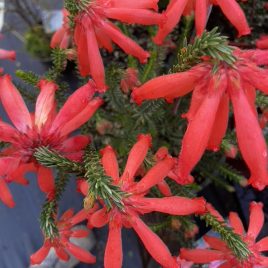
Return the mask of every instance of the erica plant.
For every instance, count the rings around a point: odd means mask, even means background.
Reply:
[[[86,237],[97,228],[107,226],[108,232],[103,263],[104,268],[121,268],[123,260],[122,228],[132,228],[140,241],[143,249],[163,268],[191,267],[210,263],[217,267],[268,267],[268,261],[263,252],[268,251],[268,237],[256,239],[264,223],[263,203],[255,202],[250,203],[249,227],[247,233],[236,211],[231,213],[226,221],[207,199],[202,195],[207,184],[232,192],[242,186],[262,191],[268,186],[266,131],[268,99],[268,49],[265,33],[261,33],[255,47],[248,13],[253,1],[223,0],[64,0],[62,27],[55,32],[51,39],[51,52],[52,65],[48,71],[41,76],[18,69],[15,75],[29,86],[31,90],[24,90],[13,83],[11,77],[2,70],[0,80],[0,102],[11,122],[0,121],[1,156],[0,161],[0,200],[12,209],[17,201],[8,187],[9,183],[29,184],[25,176],[29,171],[36,174],[40,190],[47,197],[40,214],[40,224],[45,242],[30,258],[32,264],[41,264],[53,248],[59,260],[68,261],[71,255],[82,262],[92,264],[97,260],[91,253],[73,243],[71,239]],[[80,211],[75,212],[71,209],[58,216],[60,200],[70,180],[76,180],[77,187],[73,192],[78,191],[84,199]],[[196,248],[195,238],[200,222],[204,223],[216,233],[216,237],[204,236],[206,246]],[[77,88],[71,88],[64,76],[67,66],[75,66],[72,75],[79,78]],[[15,59],[14,52],[2,50],[2,59]],[[230,35],[239,37],[230,39],[219,32],[230,28],[234,30]],[[219,26],[212,17],[220,16],[224,22]],[[74,227],[85,222],[88,230]],[[25,103],[30,103],[36,108],[32,112]],[[264,11],[268,6],[263,2]]]

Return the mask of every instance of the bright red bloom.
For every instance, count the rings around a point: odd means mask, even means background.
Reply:
[[[13,50],[8,50],[0,49],[0,59],[6,59],[14,61],[16,58],[16,52]]]
[[[51,48],[53,48],[58,47],[62,49],[66,49],[69,47],[71,40],[71,36],[69,24],[69,18],[68,20],[69,12],[65,9],[62,10],[63,18],[63,23],[62,27],[55,32],[52,37],[50,44]]]
[[[71,254],[76,258],[82,262],[89,263],[93,263],[97,260],[91,253],[69,241],[72,238],[83,238],[88,236],[89,231],[84,229],[78,229],[72,230],[73,226],[84,220],[85,218],[79,216],[79,222],[77,220],[77,215],[74,215],[73,210],[69,209],[71,210],[66,211],[56,223],[58,231],[58,236],[53,239],[46,238],[42,247],[30,257],[32,265],[41,264],[47,256],[51,248],[54,248],[56,254],[59,259],[63,261],[68,261]]]
[[[178,174],[181,179],[187,181],[192,170],[202,156],[206,148],[214,151],[218,150],[227,128],[229,111],[229,100],[232,102],[235,119],[238,144],[242,155],[251,172],[249,183],[261,191],[268,184],[267,163],[267,150],[265,141],[260,127],[258,122],[257,113],[254,105],[256,89],[262,90],[266,95],[268,91],[268,73],[266,69],[262,69],[257,66],[268,62],[268,51],[252,50],[244,52],[238,50],[233,54],[238,58],[233,69],[223,63],[219,66],[218,71],[214,74],[213,65],[207,62],[200,64],[188,71],[161,76],[153,79],[133,91],[132,95],[134,100],[139,103],[147,99],[151,99],[164,98],[169,101],[182,96],[193,90],[192,100],[189,111],[185,116],[189,121],[188,126],[182,142],[182,148],[179,156],[178,169]]]
[[[0,200],[6,205],[11,208],[15,207],[15,203],[11,193],[8,187],[8,184],[12,182],[15,183],[23,185],[27,185],[29,183],[28,182],[23,176],[27,165],[21,165],[19,169],[18,167],[19,163],[19,159],[18,158],[10,157],[4,157],[0,158],[0,175],[1,179],[0,180]]]
[[[246,261],[242,262],[236,259],[231,250],[227,247],[225,243],[218,238],[214,237],[206,236],[204,238],[208,245],[209,245],[210,249],[181,249],[180,257],[187,260],[192,261],[197,264],[202,264],[207,263],[218,260],[223,262],[217,267],[228,268],[234,268],[232,267],[241,268],[266,267],[268,266],[268,258],[261,253],[268,250],[268,237],[262,238],[260,241],[256,242],[256,239],[261,230],[264,223],[264,214],[262,209],[263,205],[260,203],[252,202],[250,205],[250,212],[249,225],[247,233],[245,231],[242,222],[239,217],[237,213],[233,212],[230,213],[229,218],[230,224],[233,229],[235,233],[239,234],[247,245],[252,254],[249,257]]]
[[[146,193],[154,186],[165,178],[174,165],[173,159],[168,156],[163,159],[153,166],[139,182],[134,182],[135,174],[142,163],[146,155],[151,143],[151,137],[148,135],[140,135],[137,142],[131,149],[123,174],[120,176],[115,153],[110,145],[102,150],[102,164],[106,175],[111,177],[114,184],[119,186],[122,192],[127,194],[123,199],[124,209],[122,210],[115,207],[110,210],[104,207],[91,215],[90,222],[93,227],[100,227],[109,223],[109,234],[105,252],[104,263],[104,268],[120,268],[122,265],[122,250],[121,231],[122,227],[133,228],[140,238],[148,251],[158,263],[165,267],[172,268],[178,267],[175,260],[171,255],[168,249],[161,239],[140,219],[140,214],[144,214],[156,211],[173,215],[187,215],[195,213],[203,213],[206,211],[204,198],[198,198],[192,199],[176,196],[160,198],[149,198],[145,197]]]
[[[52,198],[54,191],[54,182],[52,170],[39,165],[35,160],[33,156],[35,149],[42,146],[46,146],[61,153],[72,160],[79,161],[83,154],[83,150],[89,142],[89,137],[82,135],[70,136],[68,135],[77,129],[83,124],[89,120],[94,113],[103,102],[101,98],[93,98],[96,89],[92,81],[77,90],[71,95],[58,113],[56,111],[55,92],[58,86],[52,82],[43,80],[39,81],[40,93],[37,99],[34,114],[30,114],[20,94],[11,81],[10,76],[5,75],[0,78],[0,98],[3,106],[10,120],[16,128],[0,120],[0,141],[9,143],[11,145],[2,151],[2,156],[6,156],[16,158],[17,169],[13,166],[13,175],[16,174],[21,177],[24,172],[33,170],[37,171],[39,187],[42,191],[46,193]],[[19,177],[11,180],[21,180]]]
[[[105,0],[93,0],[89,5],[84,13],[78,15],[75,28],[74,39],[77,49],[79,68],[81,75],[84,76],[91,75],[100,90],[106,90],[104,67],[99,49],[100,46],[111,52],[113,49],[112,42],[116,43],[126,53],[139,59],[141,63],[145,63],[150,54],[144,50],[136,43],[131,39],[123,34],[120,29],[110,22],[109,19],[113,19],[132,24],[136,23],[144,25],[158,25],[162,23],[164,18],[161,14],[155,13],[149,9],[156,9],[156,4],[158,1],[153,0],[131,1],[113,0],[109,1]]]
[[[179,22],[182,15],[186,16],[190,14],[194,11],[195,15],[195,23],[196,27],[197,35],[201,35],[205,29],[208,15],[208,10],[210,5],[218,5],[221,9],[224,14],[228,19],[235,27],[239,31],[239,36],[244,35],[250,34],[250,29],[243,11],[240,7],[236,0],[170,0],[169,4],[164,14],[168,18],[162,27],[161,25],[157,34],[154,38],[154,42],[157,44],[162,44],[165,38],[175,27]]]
[[[268,35],[264,35],[262,36],[258,39],[256,40],[256,44],[257,48],[262,49],[268,49]]]

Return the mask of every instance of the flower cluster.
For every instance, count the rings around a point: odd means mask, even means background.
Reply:
[[[163,21],[163,17],[159,14],[151,10],[156,8],[155,1],[151,1],[145,5],[144,1],[139,1],[135,4],[128,1],[103,1],[96,0],[91,2],[84,12],[78,16],[74,32],[74,40],[77,47],[78,60],[80,72],[82,76],[86,76],[90,74],[96,82],[97,85],[100,90],[105,90],[107,86],[105,84],[105,76],[104,67],[99,49],[100,46],[111,52],[113,51],[112,42],[116,44],[124,51],[128,54],[138,58],[141,63],[145,63],[150,54],[143,49],[131,39],[123,34],[120,29],[111,23],[108,19],[113,19],[128,23],[136,23],[144,25],[160,25]]]
[[[83,238],[88,236],[89,231],[84,229],[72,229],[75,225],[81,222],[85,219],[85,214],[81,216],[81,212],[74,215],[74,212],[70,209],[65,212],[57,222],[58,237],[52,239],[46,238],[42,247],[35,253],[31,257],[31,264],[33,265],[37,264],[41,264],[47,256],[52,248],[54,248],[56,254],[59,259],[65,262],[69,260],[70,255],[72,255],[82,262],[89,263],[95,263],[95,257],[91,253],[76,245],[69,240],[72,238]]]
[[[193,90],[193,94],[189,111],[184,115],[188,120],[188,127],[182,141],[182,148],[179,156],[178,171],[178,176],[185,181],[191,180],[190,173],[194,167],[201,158],[206,148],[217,152],[228,126],[229,108],[229,102],[232,102],[236,126],[236,131],[238,142],[242,155],[248,166],[251,172],[249,183],[260,190],[268,185],[267,162],[267,150],[265,141],[259,124],[254,102],[257,88],[267,94],[267,70],[257,66],[262,65],[267,63],[267,52],[256,50],[242,52],[241,50],[237,49],[233,53],[236,58],[235,66],[229,66],[225,63],[220,63],[215,73],[214,65],[206,61],[197,65],[188,71],[161,76],[153,79],[133,91],[132,96],[137,103],[150,99],[165,98],[168,102],[172,102],[174,98],[182,97]]]
[[[40,92],[36,102],[35,113],[31,115],[16,87],[12,84],[10,76],[6,75],[0,77],[0,100],[13,126],[0,120],[0,130],[1,128],[0,140],[9,144],[1,153],[1,190],[0,197],[3,202],[10,207],[14,207],[14,202],[6,183],[16,182],[27,185],[27,181],[23,177],[25,172],[34,171],[37,173],[39,188],[51,198],[54,196],[54,179],[52,170],[39,165],[33,156],[36,148],[43,146],[47,146],[61,153],[70,159],[77,161],[81,160],[83,154],[83,150],[91,140],[88,136],[83,135],[69,136],[72,132],[88,121],[103,102],[101,98],[93,96],[96,90],[94,83],[90,81],[85,85],[75,91],[68,99],[58,113],[56,110],[55,93],[58,87],[55,83],[45,80],[41,80],[38,85]]]
[[[211,5],[218,5],[221,9],[224,14],[233,25],[235,26],[239,33],[239,36],[246,35],[250,33],[250,29],[247,22],[246,18],[241,8],[236,0],[171,0],[164,14],[166,15],[167,19],[164,25],[158,30],[157,34],[154,38],[155,43],[161,44],[165,38],[175,27],[179,22],[182,15],[186,16],[194,12],[195,16],[195,23],[197,35],[201,35],[204,30],[205,30],[208,17],[209,10]]]
[[[209,263],[215,261],[219,261],[220,263],[219,267],[235,267],[239,268],[262,267],[267,267],[268,263],[268,258],[261,253],[268,250],[268,237],[264,237],[259,242],[255,242],[257,237],[262,229],[264,222],[263,204],[261,203],[252,202],[250,205],[250,214],[248,231],[245,232],[242,222],[237,213],[233,212],[230,213],[229,218],[230,224],[236,233],[243,237],[243,239],[246,243],[252,254],[248,260],[241,262],[235,258],[233,254],[223,241],[216,237],[209,236],[205,236],[204,239],[210,249],[181,249],[180,254],[180,258],[192,261],[195,263],[202,264]]]
[[[210,32],[205,31],[211,8],[216,5],[237,30],[239,36],[248,35],[251,31],[244,13],[237,0],[166,0],[166,10],[158,12],[158,0],[65,0],[62,27],[56,31],[51,40],[51,48],[66,56],[62,65],[66,66],[66,59],[77,59],[77,66],[84,84],[72,93],[58,110],[58,94],[66,84],[57,76],[50,77],[52,73],[64,68],[52,68],[42,79],[36,78],[34,86],[39,92],[33,113],[29,111],[17,87],[13,84],[9,75],[0,75],[0,102],[11,123],[0,120],[1,155],[0,160],[0,200],[10,208],[16,205],[8,187],[8,183],[29,184],[24,175],[28,172],[36,172],[40,190],[47,196],[40,218],[44,239],[44,245],[31,256],[31,264],[42,264],[52,249],[60,260],[68,261],[71,255],[84,263],[94,263],[96,258],[89,252],[73,243],[73,238],[87,238],[90,229],[107,226],[109,231],[104,256],[104,268],[121,268],[123,260],[122,228],[132,228],[152,258],[164,268],[189,267],[193,264],[202,264],[219,261],[219,267],[268,267],[268,260],[261,252],[268,250],[267,237],[255,242],[264,222],[264,216],[261,203],[251,202],[249,229],[245,234],[242,222],[236,213],[231,213],[229,219],[232,229],[226,225],[223,219],[204,198],[189,192],[187,184],[194,184],[192,173],[207,149],[213,152],[219,151],[228,128],[230,113],[234,119],[234,127],[240,153],[250,172],[249,184],[261,191],[268,185],[268,153],[265,139],[262,131],[267,122],[267,106],[261,107],[262,115],[260,119],[255,101],[260,93],[268,95],[268,60],[267,41],[265,36],[256,42],[257,50],[243,50],[237,47],[228,45],[226,37],[221,37],[215,29]],[[135,120],[142,114],[142,120],[137,120],[137,125],[151,119],[146,113],[152,107],[153,113],[167,108],[160,104],[144,105],[144,101],[164,99],[169,103],[192,92],[189,110],[182,116],[188,120],[186,132],[181,128],[181,137],[165,137],[166,129],[157,133],[156,124],[148,124],[153,133],[161,147],[153,155],[148,152],[152,146],[151,134],[139,134],[136,142],[127,154],[119,158],[115,152],[117,133],[122,139],[124,125],[116,121],[119,115],[107,119],[102,116],[115,106],[127,110],[122,121],[127,122],[130,115]],[[159,233],[155,232],[146,221],[147,217],[160,215],[169,219],[178,231],[184,216],[198,216],[219,233],[222,239],[204,236],[209,249],[180,249],[179,257],[174,257]],[[171,68],[169,74],[157,76],[161,69],[154,66],[171,52],[171,44],[159,47],[178,24],[182,16],[194,14],[197,38],[191,45],[181,42],[184,47],[179,47],[178,65]],[[117,82],[118,92],[111,90],[106,93],[109,84],[105,76],[105,64],[102,58],[101,48],[113,53],[113,42],[129,56],[129,65],[124,74],[121,70],[109,79]],[[68,173],[74,174],[77,179],[77,189],[84,197],[84,206],[76,215],[70,208],[58,220],[59,201],[67,183]],[[136,24],[157,27],[149,31],[154,43],[144,44],[148,52],[132,39],[125,24]],[[97,111],[94,131],[101,136],[99,141],[89,136],[89,121]],[[226,157],[236,158],[236,142],[224,147]],[[148,133],[144,129],[137,131],[132,125],[131,132],[123,137],[126,143],[139,133]],[[14,52],[0,50],[0,59],[15,59]],[[193,224],[194,228],[184,232],[184,238],[193,238],[199,228]],[[86,220],[88,230],[78,229],[74,226]],[[187,39],[188,25],[179,40]],[[180,107],[177,100],[172,116],[177,120],[174,116]],[[117,100],[116,106],[109,103],[110,97]],[[125,102],[117,99],[117,93],[122,95]],[[55,57],[54,62],[58,67],[60,60]],[[143,67],[131,57],[137,58]],[[167,146],[174,152],[170,155]],[[88,145],[94,139],[94,146]]]

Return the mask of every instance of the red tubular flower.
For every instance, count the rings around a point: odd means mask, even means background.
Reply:
[[[63,261],[68,261],[71,254],[76,258],[82,262],[89,263],[94,263],[96,260],[94,256],[89,252],[82,248],[70,242],[70,238],[80,238],[87,237],[90,231],[83,229],[79,229],[71,230],[74,226],[73,219],[75,216],[73,210],[69,209],[71,210],[66,211],[56,223],[58,231],[58,236],[52,239],[46,238],[42,247],[30,257],[32,265],[41,264],[47,256],[51,248],[54,248],[56,254],[59,259]],[[86,218],[80,218],[80,222]]]
[[[258,120],[255,114],[252,110],[243,91],[239,90],[241,86],[238,79],[238,81],[232,81],[232,84],[230,86],[230,93],[234,111],[236,127],[236,131],[238,143],[243,157],[249,168],[251,172],[251,176],[249,181],[252,185],[258,189],[262,190],[268,183],[267,164],[267,150],[266,143],[263,136]],[[246,109],[247,113],[244,113]]]
[[[13,50],[8,50],[0,49],[0,59],[6,59],[14,61],[16,58],[16,52]]]
[[[252,50],[243,52],[237,49],[233,54],[238,58],[234,64],[235,69],[231,68],[224,64],[220,65],[216,73],[212,71],[213,65],[208,62],[200,64],[185,72],[161,76],[150,80],[140,87],[135,89],[132,94],[133,99],[139,104],[145,100],[151,99],[164,98],[169,101],[184,95],[193,90],[193,94],[189,112],[183,117],[187,117],[189,123],[184,137],[182,141],[182,148],[179,156],[178,169],[178,183],[186,182],[191,178],[190,173],[202,156],[206,148],[214,151],[218,150],[222,139],[225,134],[228,122],[229,100],[231,100],[234,112],[238,142],[239,147],[243,157],[250,170],[251,174],[249,182],[257,189],[261,190],[268,185],[267,160],[267,147],[259,125],[254,102],[257,88],[267,94],[268,92],[268,71],[257,66],[268,63],[268,51]]]
[[[15,182],[21,184],[25,184],[29,183],[24,179],[23,178],[19,181],[14,179],[14,173],[18,167],[19,163],[18,159],[11,157],[3,157],[1,158],[0,159],[0,172],[1,176],[0,183],[0,200],[6,205],[10,208],[13,208],[15,205],[12,195],[7,185],[11,182]]]
[[[209,83],[208,92],[194,117],[189,123],[185,134],[183,140],[178,165],[179,169],[178,174],[180,178],[184,179],[189,180],[189,173],[201,158],[208,144],[213,128],[219,104],[224,91],[226,88],[226,77],[222,75],[212,79]]]
[[[69,47],[71,40],[71,36],[68,17],[69,16],[69,12],[65,9],[62,10],[63,18],[63,23],[62,27],[55,32],[52,37],[50,44],[51,48],[53,48],[58,47],[62,49],[66,49]]]
[[[139,0],[135,1],[127,0],[111,0],[111,7],[119,7],[126,8],[143,9],[152,9],[156,11],[158,11],[158,1],[160,0]]]
[[[265,35],[261,36],[257,41],[256,39],[256,44],[257,48],[262,49],[268,49],[268,35]]]
[[[166,21],[159,29],[156,36],[153,39],[156,44],[162,44],[165,38],[175,27],[179,22],[182,15],[189,15],[193,10],[195,14],[195,22],[197,33],[197,35],[201,35],[205,29],[207,18],[208,9],[209,5],[218,5],[221,9],[224,14],[227,18],[235,27],[238,31],[239,36],[250,34],[250,29],[243,11],[239,5],[235,0],[170,0],[169,4],[164,14],[167,18]]]
[[[102,165],[107,176],[110,176],[114,184],[118,186],[127,195],[123,198],[124,210],[115,207],[109,210],[105,207],[98,210],[90,217],[90,222],[93,227],[101,227],[109,222],[109,231],[108,240],[105,253],[104,267],[119,268],[122,266],[122,250],[121,231],[122,227],[132,227],[138,235],[146,248],[153,258],[163,266],[169,268],[173,268],[178,267],[175,260],[171,255],[168,249],[161,239],[140,219],[139,215],[156,211],[173,215],[187,215],[195,213],[204,213],[206,208],[204,199],[200,198],[191,199],[177,196],[160,198],[147,198],[145,195],[151,188],[163,180],[174,166],[174,160],[168,156],[164,157],[155,164],[139,182],[134,181],[135,174],[145,158],[147,152],[151,142],[150,135],[140,135],[137,142],[133,147],[130,152],[125,169],[121,178],[119,175],[119,170],[115,154],[112,148],[108,146],[101,151],[102,155]]]
[[[163,23],[164,17],[160,14],[150,10],[153,9],[157,9],[157,0],[147,1],[148,0],[129,1],[115,0],[109,1],[93,0],[89,5],[84,13],[77,15],[74,37],[75,44],[77,45],[78,60],[80,72],[82,76],[91,75],[95,81],[99,90],[106,91],[104,68],[101,56],[99,51],[99,47],[102,47],[112,52],[112,41],[120,47],[128,54],[133,56],[139,59],[141,63],[145,63],[150,55],[131,39],[124,35],[119,28],[112,24],[108,19],[113,19],[128,23],[136,23],[144,25],[159,25]]]
[[[71,95],[58,113],[56,113],[55,92],[58,89],[56,84],[43,80],[39,81],[40,93],[36,102],[35,113],[32,117],[18,91],[12,83],[10,77],[6,75],[0,78],[0,99],[5,110],[14,127],[4,122],[0,121],[0,130],[1,128],[0,140],[12,144],[7,148],[1,154],[17,159],[17,169],[14,170],[14,175],[21,176],[22,172],[15,172],[23,167],[23,173],[29,170],[33,170],[37,171],[39,187],[44,192],[51,198],[53,198],[54,188],[54,182],[53,175],[51,170],[38,165],[33,156],[35,149],[41,146],[46,146],[61,153],[67,157],[76,161],[81,159],[85,146],[90,142],[89,137],[80,135],[69,137],[69,134],[88,121],[93,114],[103,102],[100,98],[92,98],[96,90],[92,81],[77,90]],[[18,177],[12,180],[20,180]]]
[[[171,74],[166,75],[154,78],[155,79],[150,80],[140,87],[133,90],[132,97],[134,101],[138,104],[142,104],[142,101],[151,99],[164,98],[168,101],[170,101],[177,97],[180,97],[192,91],[196,84],[196,81],[200,79],[208,70],[199,64],[197,67],[190,70],[186,72]]]
[[[204,238],[210,249],[181,249],[180,257],[187,260],[192,261],[197,264],[202,264],[209,263],[217,260],[222,262],[218,267],[224,267],[230,268],[234,267],[239,268],[267,267],[268,263],[268,258],[261,253],[268,250],[268,237],[262,238],[260,241],[256,242],[256,239],[261,230],[264,223],[264,214],[262,210],[263,205],[260,203],[252,202],[250,205],[250,212],[249,225],[247,233],[245,231],[242,222],[239,217],[237,213],[233,212],[230,213],[229,218],[230,224],[233,229],[235,233],[239,234],[247,245],[252,254],[248,258],[242,262],[235,257],[230,249],[226,245],[225,243],[218,238],[214,237],[205,236]]]

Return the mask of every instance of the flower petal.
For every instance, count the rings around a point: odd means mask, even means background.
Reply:
[[[138,0],[134,1],[130,0],[111,0],[111,4],[113,7],[117,7],[139,9],[154,9],[156,12],[158,9],[158,4],[157,4],[159,0]]]
[[[56,247],[54,248],[56,253],[56,254],[59,259],[65,262],[67,262],[70,258],[70,257],[66,251],[61,247]]]
[[[75,152],[83,150],[90,142],[91,141],[90,137],[83,135],[77,135],[72,137],[71,137],[65,140],[64,141],[62,145],[61,152],[65,152],[66,153],[71,152]]]
[[[249,225],[247,235],[255,240],[259,234],[263,226],[264,222],[263,204],[262,203],[252,202],[250,204],[250,212]]]
[[[113,41],[115,43],[127,54],[131,55],[137,58],[138,58],[141,63],[146,63],[147,59],[150,55],[149,53],[144,50],[136,43],[131,39],[123,34],[117,27],[112,24],[108,22],[102,21],[102,25],[103,29],[105,32]]]
[[[0,181],[0,199],[4,204],[10,208],[11,208],[15,207],[15,203],[11,193],[7,185],[7,184],[4,179],[1,178]]]
[[[41,264],[47,256],[50,250],[51,246],[47,245],[47,243],[44,243],[44,244],[38,251],[31,255],[30,260],[31,260],[31,264],[34,265]]]
[[[263,92],[267,95],[268,93],[268,70],[259,68],[254,64],[247,64],[249,65],[239,67],[239,72],[244,80],[255,88],[262,91]]]
[[[5,59],[14,61],[16,58],[16,52],[14,50],[10,50],[0,49],[0,60],[4,60]]]
[[[68,47],[69,35],[64,27],[62,27],[54,33],[51,39],[50,43],[50,47],[53,48],[59,47],[59,48],[63,49],[67,49]],[[66,38],[66,34],[68,37],[68,38]]]
[[[118,20],[126,23],[133,24],[138,23],[136,24],[147,25],[159,25],[163,24],[165,17],[161,14],[156,13],[149,10],[144,9],[140,9],[128,8],[119,7],[117,8],[108,8],[104,10],[104,14],[109,18]]]
[[[217,151],[221,148],[220,147],[222,140],[225,135],[228,126],[229,112],[229,99],[228,94],[224,94],[220,102],[216,115],[215,121],[212,128],[207,147],[208,150]]]
[[[263,238],[255,244],[255,245],[259,252],[260,251],[268,251],[268,237],[265,237]]]
[[[87,39],[84,27],[82,26],[81,22],[78,21],[74,30],[74,41],[77,47],[77,52],[78,66],[80,74],[84,77],[90,74],[90,66],[88,60],[88,54]],[[99,52],[100,51],[96,52],[99,53]]]
[[[236,234],[243,235],[245,232],[243,224],[237,213],[233,212],[230,212],[229,217],[230,224],[234,230]]]
[[[166,182],[165,180],[162,181],[157,184],[157,186],[162,195],[167,197],[172,196],[172,194],[171,190],[169,186]]]
[[[235,121],[237,138],[239,147],[242,155],[251,172],[251,176],[249,182],[254,187],[261,190],[268,185],[267,160],[267,149],[265,141],[260,127],[257,119],[254,112],[249,104],[245,95],[242,89],[238,79],[233,76],[232,80],[230,84],[230,91],[231,99],[233,106]]]
[[[257,48],[262,49],[268,49],[268,35],[264,35],[266,36],[261,36],[260,38],[256,40],[256,44]]]
[[[191,91],[195,86],[198,78],[200,78],[203,73],[199,66],[189,71],[178,73],[165,75],[151,79],[140,87],[134,89],[132,95],[133,100],[140,105],[144,100],[149,100],[161,98],[165,98],[169,100],[185,95]]]
[[[206,95],[207,91],[207,79],[203,79],[200,81],[198,81],[198,83],[195,87],[192,93],[190,105],[189,109],[186,113],[181,116],[182,118],[186,118],[189,122],[193,119],[195,115],[203,101]]]
[[[98,206],[96,204],[92,209],[88,210],[83,209],[76,213],[70,220],[71,221],[69,221],[72,226],[76,225],[87,219],[87,218],[92,215],[91,214],[95,212]]]
[[[14,128],[10,125],[6,123],[1,120],[0,121],[0,140],[4,142],[14,143],[18,138],[19,136],[19,132]]]
[[[201,35],[205,29],[206,28],[208,8],[208,4],[207,0],[196,0],[195,7],[195,23],[196,31],[198,36],[202,36]]]
[[[50,81],[45,80],[41,80],[38,85],[40,88],[40,93],[38,97],[36,102],[35,115],[35,124],[39,130],[41,127],[45,125],[52,112],[54,111],[55,101],[55,92],[58,88],[58,86],[54,83]]]
[[[73,209],[69,209],[67,210],[62,214],[60,218],[60,222],[63,222],[71,220],[69,219],[72,218],[74,214],[74,210]]]
[[[102,47],[109,51],[110,52],[114,51],[113,50],[112,40],[107,36],[101,27],[98,27],[98,25],[94,25],[95,32],[97,41],[100,48]]]
[[[67,241],[66,248],[75,258],[76,258],[82,262],[91,264],[96,262],[96,257],[94,256],[88,251],[80,247],[75,245],[75,244],[68,242]]]
[[[107,268],[121,268],[122,266],[123,254],[122,245],[121,230],[121,226],[119,226],[112,221],[109,225],[109,230],[108,239],[106,245],[104,259],[104,267]]]
[[[65,126],[68,122],[74,118],[82,111],[83,111],[88,104],[91,100],[96,90],[96,88],[93,82],[89,80],[89,82],[75,91],[67,100],[59,112],[55,119],[51,128],[50,133],[54,133],[55,131],[60,129]]]
[[[156,35],[153,39],[154,42],[159,45],[162,44],[165,38],[175,27],[179,22],[183,12],[185,8],[188,1],[189,0],[177,0],[173,1],[170,1],[170,3],[167,8],[166,12],[164,13],[167,18],[166,22],[165,23],[158,31]]]
[[[140,135],[139,135],[137,140],[138,140],[134,145],[129,153],[128,158],[123,175],[122,176],[123,180],[126,180],[133,181],[135,174],[143,162],[151,145],[152,137],[148,134],[142,134]]]
[[[219,238],[205,235],[203,238],[206,243],[213,249],[221,251],[225,251],[226,249],[226,244],[221,240]]]
[[[222,75],[221,79],[214,77],[210,82],[208,86],[208,90],[209,92],[200,106],[193,120],[189,122],[186,132],[183,138],[182,143],[181,151],[179,156],[178,165],[178,176],[183,180],[188,180],[190,173],[194,167],[201,158],[207,146],[215,120],[216,115],[223,92],[226,88],[226,80]]]
[[[32,129],[32,120],[29,112],[26,106],[24,101],[19,92],[12,83],[11,81],[11,77],[7,75],[5,75],[0,78],[0,97],[5,110],[9,117],[12,122],[18,130],[24,133],[26,133],[28,129]]]
[[[79,230],[72,230],[71,237],[79,238],[83,238],[88,237],[89,233],[89,230],[81,229],[77,229]]]
[[[115,152],[111,146],[106,146],[105,148],[100,151],[102,157],[101,161],[106,174],[108,176],[113,177],[111,178],[115,181],[117,181],[119,177],[119,169],[117,160]]]
[[[247,22],[246,16],[245,15],[242,9],[239,5],[235,0],[217,0],[217,3],[220,7],[224,14],[228,19],[235,27],[238,31],[238,33],[239,37],[243,35],[247,35],[250,34],[251,31]]]
[[[63,126],[62,127],[61,131],[60,131],[62,136],[68,135],[68,134],[77,129],[87,122],[94,114],[97,110],[103,103],[103,101],[101,98],[97,97],[88,103],[88,104],[82,111],[68,122]]]
[[[54,197],[55,189],[54,178],[52,170],[48,168],[41,166],[38,169],[38,175],[37,173],[38,179],[38,184],[41,191],[45,193],[49,197],[47,198],[52,198]]]
[[[103,208],[99,210],[92,214],[91,218],[90,216],[90,221],[91,225],[97,228],[103,227],[103,226],[107,224],[109,220],[108,213],[106,209],[107,208]]]
[[[261,256],[259,257],[260,261],[260,265],[262,265],[262,267],[268,267],[268,257]]]
[[[160,161],[153,166],[141,180],[133,187],[132,191],[136,193],[143,193],[147,191],[154,186],[160,182],[166,177],[173,167],[174,167],[175,163],[174,159],[171,157],[167,156],[165,159]]]
[[[163,266],[166,267],[177,267],[174,265],[175,261],[172,257],[172,256],[167,247],[161,239],[148,227],[145,224],[140,218],[133,216],[132,217],[131,225],[142,241],[144,245],[147,250],[155,260]]]
[[[146,209],[147,209],[151,212],[155,211],[172,215],[180,215],[201,214],[206,212],[206,201],[202,198],[196,198],[192,199],[183,197],[173,196],[174,197],[154,198],[145,198],[143,199]]]
[[[105,72],[103,63],[101,55],[99,49],[96,37],[95,31],[90,19],[86,16],[83,18],[86,19],[85,24],[85,31],[87,41],[87,45],[88,61],[90,68],[90,73],[92,77],[96,84],[98,91],[103,92],[107,89],[107,87],[105,83]]]
[[[191,261],[197,264],[203,264],[213,262],[211,261],[221,260],[224,258],[224,254],[222,252],[214,250],[204,249],[189,249],[181,248],[180,251],[180,258],[190,261]]]

